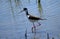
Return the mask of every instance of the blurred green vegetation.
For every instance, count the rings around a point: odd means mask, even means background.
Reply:
[[[38,0],[38,9],[40,13],[40,18],[42,15],[42,9],[41,0]]]

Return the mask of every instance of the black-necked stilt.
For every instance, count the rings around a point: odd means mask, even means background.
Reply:
[[[36,28],[34,24],[34,22],[38,21],[37,22],[39,21],[37,20],[46,20],[35,16],[33,16],[28,13],[28,9],[26,8],[22,8],[24,9],[20,12],[25,11],[26,13],[26,15],[29,20],[33,23],[33,25],[32,30],[34,28],[35,29]],[[40,22],[39,25],[41,25]]]

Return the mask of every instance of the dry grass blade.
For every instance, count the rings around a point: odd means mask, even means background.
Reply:
[[[30,3],[30,0],[27,1]]]
[[[11,9],[12,13],[12,14],[14,21],[16,21],[15,17],[13,8],[12,3],[12,2],[13,1],[9,0]]]
[[[17,6],[19,6],[21,2],[20,0],[15,0],[16,7]]]

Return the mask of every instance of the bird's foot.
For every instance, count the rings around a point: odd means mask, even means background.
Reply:
[[[37,26],[40,26],[41,24],[39,22]]]

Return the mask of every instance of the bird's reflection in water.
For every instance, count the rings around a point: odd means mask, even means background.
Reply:
[[[36,33],[36,26],[33,26],[32,29],[32,33]]]
[[[33,35],[33,39],[40,39],[36,36],[38,35],[36,31],[36,29],[34,29]]]
[[[37,37],[37,33],[34,33],[33,39],[40,39]]]

